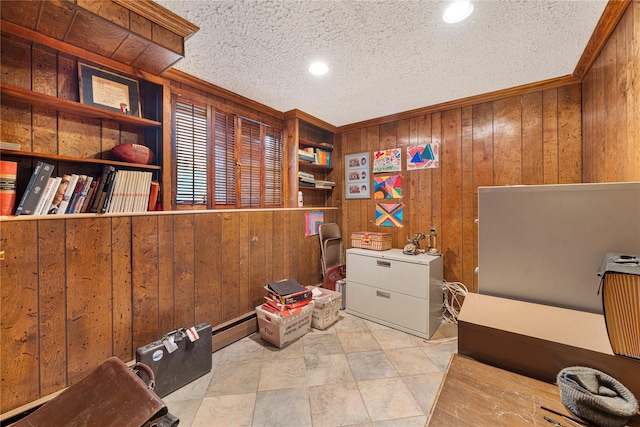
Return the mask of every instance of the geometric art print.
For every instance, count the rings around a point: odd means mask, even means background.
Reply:
[[[423,146],[411,146],[407,147],[407,170],[415,170],[431,168],[437,168],[439,161],[439,143],[430,143]]]
[[[383,199],[387,198],[391,199],[396,198],[402,198],[402,175],[382,175],[380,176],[374,176],[374,199]]]
[[[305,236],[310,236],[319,234],[319,226],[324,223],[324,216],[323,212],[313,212],[305,214]]]
[[[380,203],[376,205],[376,225],[380,226],[403,227],[403,222],[404,204],[386,204]]]

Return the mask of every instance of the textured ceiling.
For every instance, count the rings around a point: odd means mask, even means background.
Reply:
[[[606,5],[606,0],[574,0],[474,1],[474,12],[468,20],[458,24],[445,24],[441,18],[448,1],[254,1],[157,0],[161,5],[199,26],[200,30],[186,42],[186,56],[175,68],[282,112],[299,109],[336,126],[348,124],[507,88],[571,74],[575,67]],[[307,69],[314,59],[324,59],[330,67],[329,73],[321,77],[312,76]]]

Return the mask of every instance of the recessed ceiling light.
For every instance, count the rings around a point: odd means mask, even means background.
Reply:
[[[474,7],[472,3],[468,1],[457,1],[450,5],[445,11],[443,17],[444,22],[449,23],[456,23],[461,21],[467,18],[472,12]]]
[[[327,73],[328,71],[328,66],[326,63],[319,61],[312,63],[309,68],[309,72],[315,75],[323,75]]]

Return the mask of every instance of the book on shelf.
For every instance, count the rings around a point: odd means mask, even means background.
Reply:
[[[71,174],[68,182],[63,194],[62,200],[61,200],[55,213],[60,215],[67,213],[68,208],[78,182],[80,175],[76,174]]]
[[[100,207],[98,212],[103,213],[107,213],[110,204],[114,189],[115,180],[117,175],[117,172],[114,167],[114,170],[110,172],[104,187],[101,197]]]
[[[110,165],[104,165],[102,171],[98,184],[95,190],[93,198],[89,212],[97,213],[101,207],[102,194],[110,173],[116,169]]]
[[[17,162],[0,160],[0,215],[5,216],[12,215],[14,212],[16,197]]]
[[[61,202],[63,201],[65,193],[71,179],[71,175],[65,174],[61,179],[55,194],[47,210],[46,214],[57,214]]]
[[[328,166],[326,167],[330,166],[330,156],[331,152],[321,149],[316,149],[315,152],[315,163],[319,165]]]
[[[3,141],[0,141],[0,149],[4,149],[17,151],[21,150],[21,144],[17,143],[7,142]]]
[[[86,213],[90,211],[90,209],[95,193],[96,188],[100,179],[100,177],[96,177],[96,178],[92,180],[81,210],[82,213]]]
[[[156,181],[152,181],[151,183],[149,200],[148,207],[147,211],[155,211],[157,208],[158,199],[159,195],[159,183]]]
[[[91,176],[87,176],[80,191],[79,195],[75,201],[74,200],[73,206],[69,209],[71,209],[71,213],[81,213],[90,188],[94,178]]]
[[[26,189],[16,210],[15,215],[33,215],[39,203],[54,168],[53,165],[40,161],[39,160],[32,174]]]
[[[47,185],[36,209],[34,214],[39,215],[46,215],[48,211],[48,208],[52,201],[56,193],[58,185],[61,181],[61,177],[50,177]]]
[[[66,208],[65,213],[69,214],[74,213],[74,210],[79,198],[80,198],[83,186],[87,179],[87,175],[78,175],[76,183],[68,204]]]

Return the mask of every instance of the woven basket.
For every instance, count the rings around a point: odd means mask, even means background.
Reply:
[[[608,272],[604,275],[603,292],[603,302],[605,322],[611,346],[614,354],[640,359],[640,275],[614,273]]]
[[[387,250],[392,248],[392,241],[391,234],[387,233],[371,232],[353,232],[351,236],[351,246],[354,248],[360,248],[381,251]]]

